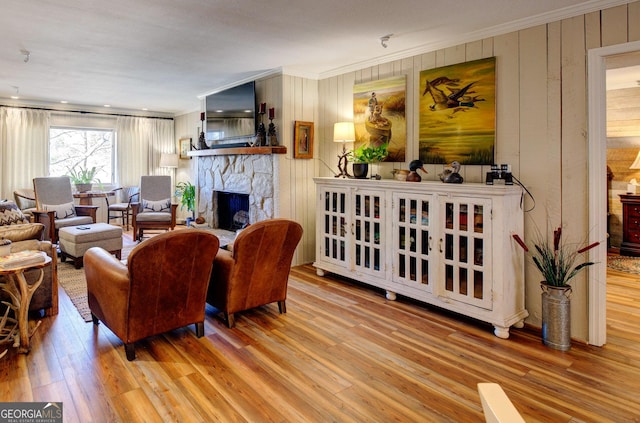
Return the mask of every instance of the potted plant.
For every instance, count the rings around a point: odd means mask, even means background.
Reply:
[[[543,343],[551,348],[565,351],[570,349],[570,296],[573,288],[568,284],[579,272],[596,263],[589,261],[577,262],[580,256],[589,250],[597,246],[599,241],[578,249],[575,244],[562,242],[562,228],[558,227],[553,233],[553,241],[549,242],[538,230],[532,252],[517,234],[511,235],[526,253],[531,253],[531,259],[543,277],[541,284],[542,291],[542,337]]]
[[[91,190],[95,175],[98,170],[95,166],[91,168],[83,168],[82,166],[78,166],[78,169],[75,168],[69,169],[69,176],[71,180],[75,185],[78,192],[85,192]]]
[[[348,155],[348,160],[353,162],[353,169],[354,177],[362,179],[366,178],[368,173],[368,165],[370,164],[379,162],[385,159],[388,153],[388,143],[386,143],[376,147],[367,146],[364,144],[352,151]],[[375,176],[376,179],[379,179],[379,176]]]
[[[181,209],[187,208],[187,210],[191,212],[191,216],[186,217],[186,222],[187,226],[190,226],[192,221],[195,219],[195,199],[196,193],[195,186],[189,182],[180,182],[176,184],[176,190],[175,192],[176,196],[180,197]]]

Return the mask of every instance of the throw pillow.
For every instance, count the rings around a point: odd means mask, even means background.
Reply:
[[[2,201],[0,204],[0,226],[7,225],[21,224],[30,223],[30,220],[22,212],[16,204],[12,201]]]
[[[171,198],[166,199],[154,201],[142,199],[142,203],[143,207],[143,212],[158,212],[169,211],[171,207]]]
[[[62,219],[72,217],[76,215],[75,211],[75,207],[73,201],[68,203],[56,205],[52,205],[42,204],[43,210],[48,211],[55,211],[55,219]]]

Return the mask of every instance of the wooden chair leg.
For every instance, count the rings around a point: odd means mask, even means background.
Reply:
[[[227,322],[227,326],[232,329],[235,325],[234,313],[229,313],[225,312],[224,315]]]
[[[126,356],[128,361],[132,361],[135,360],[135,347],[133,343],[129,343],[131,344],[126,344],[124,345],[125,347]]]
[[[283,301],[278,301],[278,306],[280,315],[281,314],[286,313],[286,305],[285,300],[281,300]]]
[[[94,325],[99,325],[99,319],[92,313],[91,312],[92,321]]]
[[[196,334],[197,338],[200,338],[204,336],[204,322],[197,322],[196,324],[195,322],[196,330]]]

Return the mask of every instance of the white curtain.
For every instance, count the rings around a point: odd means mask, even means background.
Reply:
[[[131,117],[118,117],[116,129],[116,163],[118,184],[122,186],[139,185],[141,175],[160,175],[165,174],[175,177],[175,169],[163,168],[159,167],[161,153],[176,153],[176,142],[174,138],[174,120]]]
[[[48,156],[50,111],[36,110],[7,107],[0,107],[0,159],[1,163],[0,176],[0,199],[12,199],[14,190],[22,188],[33,188],[33,177],[48,176]]]

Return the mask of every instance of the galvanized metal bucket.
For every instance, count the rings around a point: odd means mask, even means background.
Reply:
[[[557,287],[548,285],[542,281],[541,285],[542,291],[542,343],[550,348],[565,351],[569,350],[571,346],[570,296],[572,291],[571,286]]]

